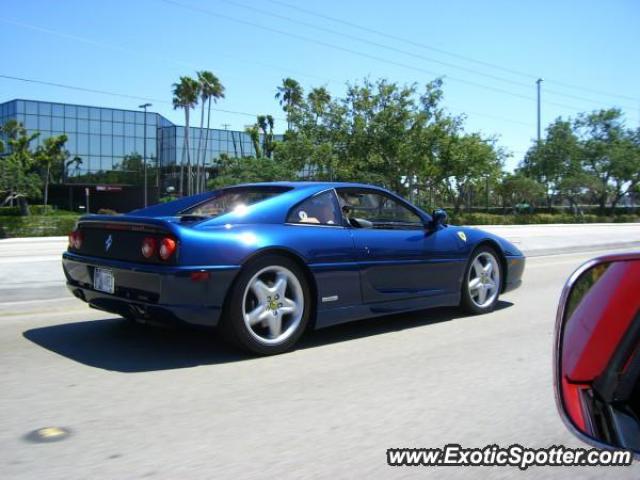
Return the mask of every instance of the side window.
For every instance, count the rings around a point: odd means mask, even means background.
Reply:
[[[380,193],[354,190],[338,191],[339,200],[341,207],[350,224],[355,227],[366,228],[395,229],[406,229],[423,228],[421,218],[411,210],[391,197]]]
[[[296,206],[291,210],[287,218],[287,223],[330,225],[341,225],[342,223],[339,208],[333,191],[328,191],[316,195],[307,199]]]

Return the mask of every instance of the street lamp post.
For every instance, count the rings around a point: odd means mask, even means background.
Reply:
[[[147,207],[148,203],[148,190],[147,167],[147,108],[153,105],[149,103],[145,103],[145,104],[138,106],[144,110],[144,118],[143,143],[143,164],[144,186],[144,207]]]
[[[543,81],[542,77],[536,80],[537,88],[537,140],[539,144],[541,140],[541,84]]]

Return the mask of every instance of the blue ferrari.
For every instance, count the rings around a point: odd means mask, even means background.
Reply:
[[[479,229],[448,225],[445,211],[437,210],[430,215],[388,190],[366,184],[329,182],[276,182],[239,185],[184,198],[119,215],[88,215],[82,217],[69,237],[69,248],[63,255],[63,267],[69,291],[92,307],[143,322],[181,322],[218,328],[230,341],[256,354],[277,354],[292,349],[305,331],[369,317],[443,306],[459,306],[474,315],[494,310],[500,294],[519,287],[525,264],[524,256],[511,242]]]

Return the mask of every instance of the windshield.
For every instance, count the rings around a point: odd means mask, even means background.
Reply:
[[[263,201],[281,194],[289,190],[291,188],[283,187],[265,186],[263,187],[251,187],[227,189],[221,191],[212,198],[191,208],[182,211],[180,215],[189,215],[213,218],[232,212],[237,213],[242,213],[249,206]]]

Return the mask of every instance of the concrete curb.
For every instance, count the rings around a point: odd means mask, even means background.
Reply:
[[[624,242],[600,244],[572,246],[552,248],[540,249],[522,250],[526,257],[532,257],[547,256],[560,255],[570,253],[585,253],[593,251],[598,251],[611,249],[612,250],[616,250],[628,248],[640,248],[640,241],[634,241],[632,242]]]
[[[509,229],[529,227],[551,228],[560,227],[564,228],[569,227],[583,228],[592,227],[640,227],[640,223],[593,223],[567,224],[558,223],[554,224],[524,224],[502,225],[463,225],[465,226],[480,229]]]
[[[48,237],[26,237],[12,238],[0,239],[0,245],[5,244],[28,243],[40,243],[60,241],[67,241],[67,236],[50,236]]]

